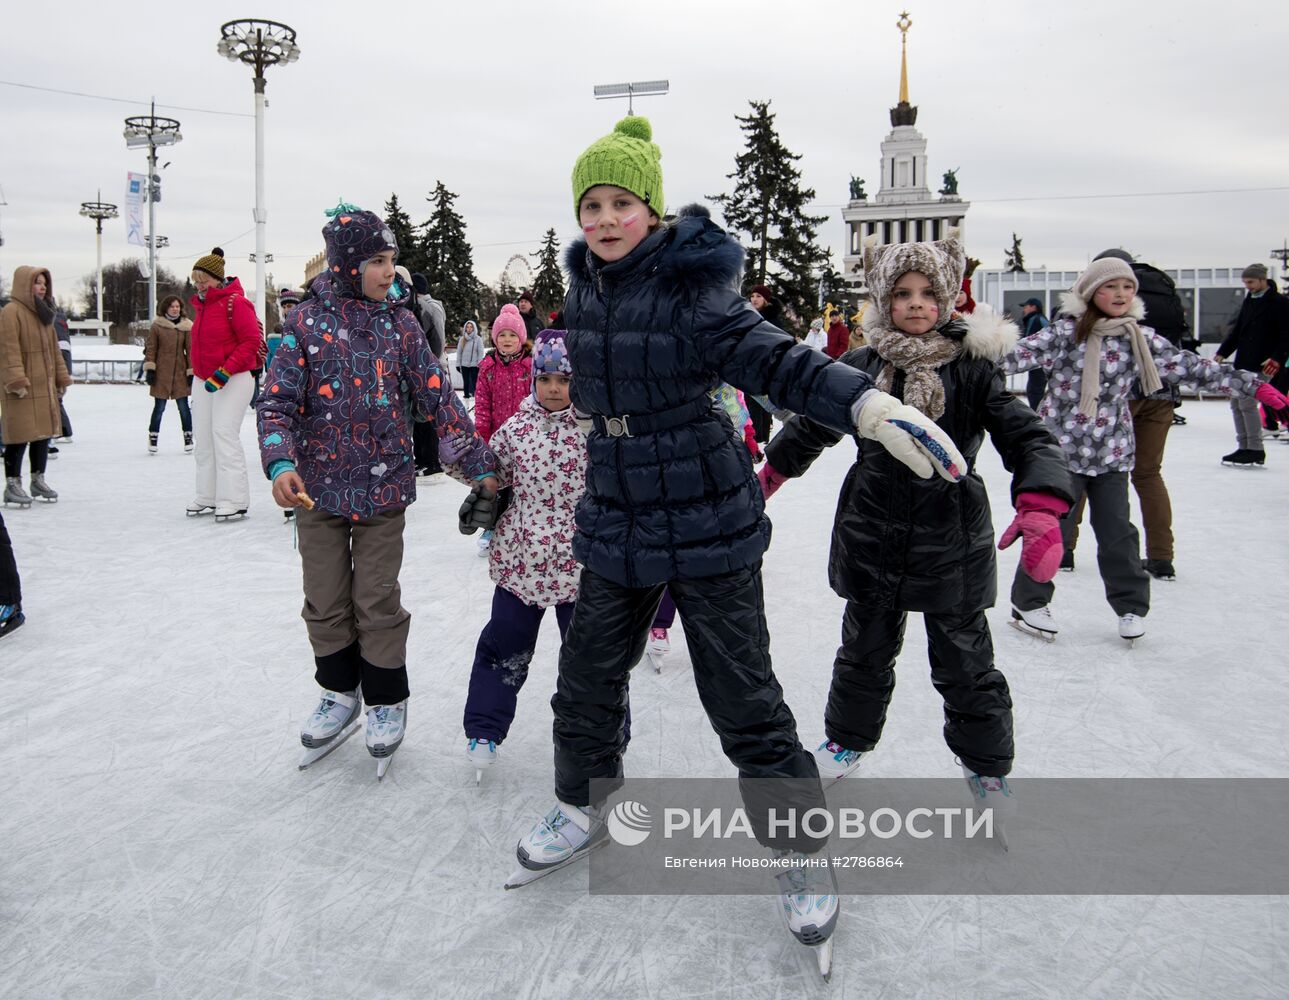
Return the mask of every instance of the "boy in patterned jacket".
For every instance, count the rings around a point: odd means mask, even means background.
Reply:
[[[390,229],[377,215],[341,204],[323,230],[329,270],[313,283],[313,298],[289,312],[257,413],[262,464],[279,507],[295,508],[305,594],[303,613],[315,658],[321,700],[302,728],[303,768],[331,751],[356,729],[364,699],[368,705],[365,742],[381,776],[404,736],[409,688],[405,661],[410,615],[401,605],[398,578],[402,561],[405,509],[416,497],[411,428],[412,416],[434,424],[448,473],[476,488],[461,517],[496,495],[495,458],[477,432],[404,299],[389,298],[398,246]],[[490,526],[485,508],[463,531]]]
[[[587,460],[585,434],[575,421],[569,395],[572,370],[562,331],[547,329],[537,334],[532,353],[532,391],[520,403],[517,412],[495,430],[490,441],[502,486],[514,495],[498,519],[489,551],[490,574],[495,584],[491,618],[479,636],[464,714],[467,755],[476,768],[476,781],[496,761],[498,745],[506,738],[515,713],[518,694],[525,681],[545,611],[553,606],[562,639],[571,619],[581,570],[572,553],[575,508],[584,491]]]

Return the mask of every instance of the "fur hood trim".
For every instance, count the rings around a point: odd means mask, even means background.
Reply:
[[[979,305],[975,313],[963,315],[940,329],[942,334],[953,339],[962,339],[964,357],[984,360],[995,363],[1008,353],[1019,339],[1019,329],[1011,319],[994,311],[985,305]],[[866,333],[887,326],[878,311],[870,308],[865,313],[863,325]]]
[[[1061,314],[1076,320],[1087,311],[1087,303],[1072,291],[1068,291],[1061,294]],[[1145,319],[1146,313],[1144,301],[1138,296],[1134,296],[1133,302],[1128,315],[1139,323]]]
[[[563,262],[573,282],[591,282],[600,273],[615,279],[631,274],[639,268],[648,273],[690,285],[738,285],[742,279],[745,257],[745,249],[711,220],[709,209],[696,203],[684,207],[624,260],[605,265],[589,252],[586,238],[579,238],[568,245],[563,253]]]

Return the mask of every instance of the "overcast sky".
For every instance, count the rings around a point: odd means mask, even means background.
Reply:
[[[658,0],[644,5],[568,1],[399,4],[259,2],[246,6],[96,2],[18,4],[7,9],[0,47],[0,185],[8,205],[0,206],[0,269],[7,283],[18,264],[48,265],[61,298],[94,270],[93,224],[76,213],[101,187],[103,199],[123,204],[126,172],[145,170],[145,155],[125,148],[122,122],[155,95],[159,112],[182,120],[183,142],[167,151],[157,231],[171,239],[162,264],[181,274],[216,243],[228,251],[229,271],[253,280],[254,129],[251,72],[216,53],[220,22],[243,14],[285,21],[298,31],[300,62],[268,72],[267,163],[268,247],[277,284],[299,283],[305,260],[321,248],[322,210],[340,198],[378,210],[394,191],[417,223],[429,216],[425,197],[439,178],[458,195],[480,278],[494,283],[512,253],[531,253],[549,226],[565,241],[577,235],[568,180],[575,156],[626,112],[625,102],[592,100],[593,84],[669,78],[670,96],[640,100],[662,152],[669,207],[724,191],[742,139],[733,115],[746,112],[748,98],[771,99],[780,133],[829,218],[820,235],[840,263],[843,238],[839,211],[852,172],[877,187],[879,152],[898,89],[900,4],[825,0]],[[1106,246],[1121,245],[1162,266],[1236,265],[1262,259],[1289,234],[1289,140],[1280,111],[1289,16],[1282,4],[1227,6],[1195,0],[1048,4],[975,0],[910,0],[909,73],[933,179],[957,166],[970,253],[997,267],[1013,230],[1021,237],[1027,265],[1076,268]],[[118,219],[105,226],[104,261],[137,254]],[[128,104],[35,90],[30,85],[139,102]]]

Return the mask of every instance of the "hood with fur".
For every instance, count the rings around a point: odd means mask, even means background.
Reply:
[[[961,340],[964,356],[996,362],[1009,352],[1019,339],[1019,329],[1011,319],[996,312],[983,304],[979,304],[975,313],[961,315],[949,325],[941,328],[939,332],[947,338]],[[880,327],[890,327],[888,323],[875,308],[865,309],[863,325],[866,334]]]
[[[1087,311],[1087,302],[1071,291],[1061,293],[1061,303],[1060,314],[1068,317],[1076,321]],[[1144,301],[1138,296],[1134,296],[1128,315],[1140,323],[1146,318],[1146,312]]]
[[[573,279],[593,282],[599,275],[613,281],[642,269],[680,283],[729,285],[737,290],[742,279],[745,256],[743,248],[711,220],[708,208],[694,202],[680,209],[674,218],[662,225],[625,258],[607,265],[591,252],[585,239],[580,238],[569,244],[564,253],[564,264]]]
[[[965,252],[955,230],[951,230],[945,239],[931,242],[905,243],[876,245],[876,237],[867,237],[863,250],[863,271],[877,312],[889,323],[891,312],[891,295],[895,284],[901,276],[911,271],[919,272],[929,279],[939,308],[940,322],[937,329],[950,321],[957,296],[961,289],[965,267]]]

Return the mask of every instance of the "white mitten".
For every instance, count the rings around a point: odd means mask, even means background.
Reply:
[[[895,458],[907,466],[921,478],[929,478],[935,472],[949,482],[958,482],[966,475],[966,462],[948,434],[920,411],[883,392],[873,391],[860,398],[852,410],[852,419],[860,436],[878,442]]]

